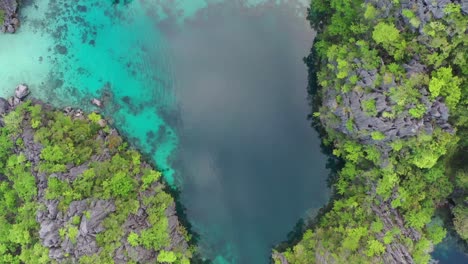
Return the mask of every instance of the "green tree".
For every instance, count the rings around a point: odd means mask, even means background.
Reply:
[[[455,109],[461,97],[461,90],[460,86],[461,84],[461,80],[458,76],[453,76],[452,69],[451,67],[442,67],[433,72],[432,77],[429,84],[429,91],[434,99],[440,95],[445,96],[447,105],[451,110]]]
[[[454,223],[455,229],[462,239],[467,240],[468,240],[468,207],[464,206],[463,204],[459,204],[453,209],[454,219]]]
[[[385,247],[380,241],[373,239],[372,239],[368,241],[368,246],[367,255],[371,257],[376,255],[380,255],[385,252]]]
[[[167,251],[163,250],[158,253],[157,261],[160,263],[174,263],[177,259],[177,257],[175,253],[171,251]]]
[[[379,22],[375,27],[372,34],[372,37],[376,43],[390,45],[392,45],[400,39],[400,33],[393,24],[391,24],[384,22]]]
[[[139,244],[139,238],[138,234],[137,234],[133,232],[131,232],[128,236],[127,240],[130,245],[134,247],[138,246]]]

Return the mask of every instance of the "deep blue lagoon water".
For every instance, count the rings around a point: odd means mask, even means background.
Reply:
[[[307,101],[307,70],[301,59],[309,52],[313,36],[305,17],[307,0],[274,1],[266,0],[245,1],[227,0],[136,0],[130,1],[76,0],[25,0],[22,15],[23,26],[17,35],[5,35],[0,37],[0,96],[10,95],[16,84],[23,82],[29,84],[35,96],[46,100],[57,106],[72,106],[93,110],[89,100],[95,96],[104,100],[105,108],[99,110],[111,118],[115,126],[150,157],[162,171],[167,183],[181,191],[180,200],[193,231],[199,235],[198,245],[203,256],[217,263],[268,263],[271,248],[284,239],[300,218],[313,215],[328,199],[326,156],[320,152],[320,140],[306,118],[310,110]]]
[[[439,261],[438,264],[447,264],[468,263],[468,255],[465,248],[460,244],[462,243],[459,238],[454,238],[455,234],[448,234],[442,243],[436,246],[434,251],[432,254],[433,258]]]
[[[0,96],[9,96],[18,83],[27,82],[35,96],[59,106],[73,106],[95,111],[90,102],[91,97],[99,97],[105,102],[105,109],[98,109],[111,119],[114,125],[153,160],[171,186],[181,191],[180,202],[186,209],[186,217],[199,237],[198,246],[202,255],[216,263],[268,263],[271,248],[283,240],[301,217],[312,216],[328,199],[326,156],[320,152],[320,140],[306,118],[310,108],[307,101],[307,71],[302,59],[309,51],[313,35],[305,19],[307,0],[120,0],[118,4],[111,0],[23,0],[22,26],[18,34],[0,36]]]

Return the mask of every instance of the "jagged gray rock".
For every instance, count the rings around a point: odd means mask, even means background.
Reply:
[[[96,236],[106,230],[102,222],[117,209],[112,200],[100,200],[96,198],[89,198],[81,200],[72,201],[65,209],[59,200],[45,199],[46,190],[48,186],[48,180],[54,177],[71,182],[81,175],[88,167],[89,162],[76,166],[68,164],[65,172],[48,174],[34,170],[30,170],[36,180],[37,190],[37,202],[41,205],[36,214],[36,220],[39,225],[39,237],[42,244],[49,249],[49,257],[60,263],[76,263],[80,257],[99,253],[102,249],[97,245]],[[132,260],[141,263],[155,263],[157,258],[157,252],[153,250],[148,250],[143,247],[132,247],[125,239],[130,232],[139,232],[150,227],[146,210],[142,199],[146,196],[154,195],[160,190],[158,186],[162,183],[154,183],[151,189],[141,193],[138,197],[139,207],[136,214],[130,214],[122,227],[125,234],[120,241],[122,245],[115,253],[114,258],[115,263],[127,263]],[[24,141],[24,146],[20,150],[31,164],[34,169],[40,162],[40,156],[43,146],[34,140],[34,130],[28,125],[31,121],[27,116],[23,121],[23,128],[18,136]],[[169,223],[168,231],[171,238],[171,243],[165,250],[182,249],[189,249],[181,230],[181,226],[176,215],[175,204],[171,204],[166,212]],[[15,91],[15,95],[8,101],[0,97],[0,112],[5,113],[11,110],[27,96],[29,92],[26,85],[20,85]],[[110,150],[104,147],[100,153],[91,157],[90,161],[102,161],[111,159]],[[77,234],[73,241],[67,236],[60,235],[60,230],[66,230],[73,226],[77,228]],[[66,112],[73,118],[83,118],[83,111],[69,108]],[[99,133],[98,137],[105,141],[107,137],[118,136],[117,130],[113,130],[109,133]],[[53,110],[49,105],[33,100],[33,102],[41,104],[44,110]],[[143,167],[150,168],[149,164],[143,163]],[[1,174],[0,181],[5,177]]]
[[[66,178],[72,181],[75,180],[77,176],[81,175],[87,168],[88,170],[88,164],[86,163],[81,165],[80,165],[76,167],[72,167],[69,171],[69,172],[66,176]]]
[[[61,240],[60,237],[58,230],[59,230],[59,225],[52,221],[45,221],[41,223],[39,232],[39,236],[42,241],[42,244],[46,247],[53,248],[58,246]]]
[[[19,26],[19,20],[17,16],[16,12],[18,8],[18,5],[16,0],[0,0],[0,10],[3,10],[5,14],[4,19],[4,21],[0,21],[0,27],[2,32],[4,33],[8,32],[9,33],[15,33],[17,29]]]
[[[407,237],[413,240],[413,241],[417,241],[421,238],[421,234],[420,234],[412,228],[407,228],[404,224],[403,218],[400,213],[389,205],[388,202],[382,202],[379,206],[371,205],[372,210],[382,221],[384,225],[383,230],[379,233],[380,239],[384,237],[385,233],[390,232],[393,228],[398,227],[401,232],[401,236]],[[386,246],[386,250],[383,257],[384,263],[393,264],[410,264],[414,263],[413,259],[410,254],[407,247],[401,244],[396,242],[392,242]]]
[[[10,106],[7,100],[3,98],[0,97],[0,115],[6,114],[8,111],[10,107]]]
[[[15,92],[15,97],[19,99],[19,100],[23,100],[26,96],[28,96],[30,92],[28,86],[25,84],[20,84],[16,87]]]
[[[176,214],[176,207],[174,202],[173,204],[169,206],[166,210],[166,214],[168,218],[169,222],[169,227],[171,239],[171,249],[178,247],[182,247],[184,250],[188,250],[188,246],[184,238],[179,229],[180,227],[180,223]]]
[[[449,114],[448,109],[442,98],[431,99],[426,87],[420,87],[419,91],[421,95],[420,102],[425,106],[427,110],[422,118],[415,118],[410,115],[409,110],[415,105],[407,105],[405,109],[395,117],[384,116],[384,112],[391,113],[396,104],[389,94],[391,89],[397,87],[397,85],[394,80],[390,82],[376,86],[375,81],[376,70],[358,70],[358,74],[362,79],[356,83],[363,89],[357,89],[347,92],[343,92],[332,89],[326,89],[323,96],[322,105],[327,109],[326,113],[333,113],[334,118],[325,115],[321,117],[322,123],[327,127],[344,134],[364,144],[378,146],[384,153],[390,150],[388,143],[400,139],[411,137],[423,132],[431,134],[437,126],[448,132],[453,132],[453,128],[448,122]],[[408,76],[425,72],[425,66],[416,61],[412,61],[404,66]],[[372,99],[375,103],[376,114],[371,114],[365,111],[363,103]],[[372,139],[372,132],[380,132],[386,137],[382,140],[376,140]],[[352,122],[352,128],[350,131],[350,122]]]
[[[402,0],[400,1],[402,8],[398,10],[400,17],[408,27],[414,30],[419,30],[419,34],[425,35],[423,28],[429,22],[433,19],[442,19],[445,15],[445,7],[453,1],[447,0],[436,0],[438,1],[430,0]],[[401,13],[405,9],[412,10],[419,22],[420,23],[415,24],[411,23],[411,19],[406,17]]]
[[[274,252],[273,255],[273,259],[280,262],[280,264],[289,264],[289,263],[284,255],[280,253],[276,252]]]
[[[468,15],[468,0],[461,0],[461,9],[464,14]]]

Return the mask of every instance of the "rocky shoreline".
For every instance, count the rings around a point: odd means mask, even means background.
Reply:
[[[75,262],[86,256],[95,256],[100,254],[102,250],[102,242],[97,242],[97,237],[105,231],[106,219],[119,210],[118,200],[98,198],[93,196],[82,199],[73,199],[65,209],[62,204],[64,198],[50,199],[50,182],[52,178],[72,184],[89,169],[93,169],[92,164],[112,160],[117,154],[105,143],[120,139],[117,131],[108,127],[106,122],[96,122],[100,127],[95,140],[101,143],[98,153],[91,156],[89,160],[79,164],[67,164],[64,171],[53,173],[44,172],[33,168],[39,168],[44,156],[43,151],[45,146],[38,142],[36,136],[37,130],[31,127],[32,118],[26,115],[18,132],[17,141],[21,140],[22,144],[16,146],[12,152],[20,155],[24,155],[31,167],[30,173],[34,176],[37,189],[37,195],[34,201],[38,203],[38,208],[35,221],[39,224],[38,236],[43,247],[48,248],[48,257],[60,263]],[[154,263],[160,254],[157,250],[146,247],[141,244],[130,244],[131,240],[126,237],[132,234],[141,234],[152,225],[152,211],[164,209],[164,215],[167,220],[160,220],[167,223],[167,231],[171,244],[164,247],[164,251],[169,252],[174,251],[184,257],[189,250],[187,235],[176,214],[176,204],[164,190],[164,185],[160,180],[154,182],[146,189],[140,188],[137,192],[137,200],[132,202],[137,204],[134,213],[130,213],[123,222],[121,229],[123,235],[112,257],[114,263],[127,263],[132,260],[141,263]],[[13,95],[9,99],[0,98],[0,128],[5,126],[4,117],[24,104],[31,104],[25,100],[30,93],[26,84],[19,84]],[[63,111],[63,116],[68,116],[72,120],[80,120],[87,121],[87,117],[82,110],[68,107]],[[39,100],[31,99],[32,105],[39,105],[45,113],[54,111],[53,107]],[[169,204],[153,205],[147,203],[150,200],[160,196],[170,200]],[[134,170],[143,171],[151,170],[151,166],[144,161],[140,161]],[[63,232],[71,227],[76,228],[74,236],[65,236]],[[144,181],[142,173],[136,173],[137,181]]]
[[[333,207],[317,220],[318,224],[308,228],[300,242],[281,252],[274,252],[272,257],[276,264],[301,263],[437,263],[430,255],[436,245],[442,242],[447,231],[435,214],[436,209],[453,197],[458,198],[457,210],[451,210],[460,235],[466,237],[467,212],[466,208],[467,186],[466,145],[467,121],[466,66],[468,1],[452,0],[383,1],[369,0],[346,4],[335,1],[312,0],[309,17],[311,24],[318,32],[312,52],[307,61],[311,73],[309,86],[313,87],[311,96],[316,104],[313,116],[324,131],[324,142],[333,148],[333,154],[343,160],[344,164],[334,184],[335,199],[331,201]]]
[[[0,21],[1,22],[0,31],[4,33],[15,33],[19,27],[20,25],[20,21],[17,14],[18,6],[17,0],[0,0],[0,15],[3,11],[3,21]]]

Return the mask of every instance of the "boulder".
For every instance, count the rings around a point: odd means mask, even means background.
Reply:
[[[83,164],[81,165],[76,167],[72,167],[69,171],[68,176],[67,178],[72,181],[74,180],[88,168],[88,166],[87,164]]]
[[[462,0],[461,3],[461,9],[464,14],[468,15],[468,0]]]
[[[2,115],[6,113],[7,113],[7,110],[8,112],[10,106],[8,101],[5,99],[4,98],[0,98],[0,115]]]
[[[15,90],[15,97],[19,99],[19,100],[23,100],[30,92],[28,86],[24,84],[21,84],[17,86]]]
[[[12,24],[16,27],[19,26],[19,22],[20,22],[18,18],[14,18],[11,20]]]
[[[13,107],[17,105],[21,102],[20,99],[17,98],[13,96],[9,98],[8,97],[8,102],[11,108],[12,107]]]
[[[102,106],[102,101],[98,99],[94,98],[91,100],[91,102],[92,104],[98,107],[102,107],[103,105]]]
[[[282,253],[274,252],[272,256],[275,261],[276,264],[279,261],[280,264],[289,264],[289,263],[286,258]]]
[[[7,32],[10,33],[15,33],[15,31],[16,31],[14,26],[10,24],[10,25],[7,26]]]
[[[107,216],[108,215],[116,210],[115,206],[112,202],[104,200],[100,200],[98,201],[93,201],[90,206],[89,210],[91,216],[89,220],[87,220],[85,229],[89,232],[96,234],[101,232],[105,230],[104,229],[101,225],[101,223]]]
[[[60,241],[61,241],[60,236],[58,231],[59,227],[56,223],[51,221],[49,221],[41,223],[41,227],[39,231],[39,236],[42,240],[42,244],[46,247],[55,247],[59,245]]]

